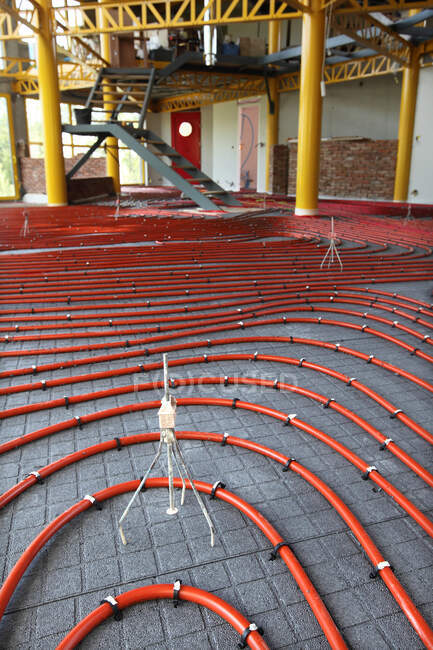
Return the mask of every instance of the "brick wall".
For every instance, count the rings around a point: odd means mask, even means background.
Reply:
[[[271,156],[270,179],[270,185],[273,194],[287,194],[288,182],[288,157],[289,151],[287,145],[274,145]]]
[[[382,140],[354,139],[352,140],[338,140],[322,141],[320,155],[320,179],[319,190],[320,194],[332,196],[392,200],[397,150],[397,140]],[[288,180],[286,193],[291,194],[296,194],[297,143],[289,143],[288,148]]]
[[[40,159],[24,157],[20,159],[21,176],[23,189],[23,193],[45,193],[45,178],[44,159]],[[99,157],[89,159],[79,171],[74,178],[79,178],[102,177],[106,175],[106,169],[105,158]],[[69,171],[81,156],[77,156],[73,158],[65,158],[65,164],[66,172]]]

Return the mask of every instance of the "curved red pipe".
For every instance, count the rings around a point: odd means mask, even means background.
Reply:
[[[241,635],[250,623],[243,615],[230,604],[211,593],[182,583],[178,592],[178,599],[196,603],[214,612],[228,623]],[[56,650],[72,650],[87,637],[90,632],[113,614],[112,608],[108,603],[104,603],[90,613],[75,626],[57,646]],[[137,588],[115,596],[119,611],[145,601],[161,599],[173,599],[173,584],[153,584]],[[247,635],[246,643],[253,650],[271,650],[258,631],[254,630]]]
[[[71,507],[55,519],[37,536],[20,557],[9,574],[0,590],[0,619],[22,576],[29,565],[50,538],[67,523],[73,519],[79,514],[91,507],[90,501],[83,499]],[[284,546],[279,549],[279,553],[288,567],[309,604],[332,648],[343,650],[347,648],[335,624],[316,590],[294,554],[289,547]],[[216,497],[232,505],[245,514],[249,519],[254,522],[274,546],[284,540],[275,528],[258,511],[245,501],[228,491],[218,487],[215,493]],[[135,480],[119,484],[99,491],[93,495],[99,502],[124,493],[136,490],[140,481]],[[146,480],[146,488],[159,487],[168,487],[168,478],[151,478]],[[207,494],[212,494],[213,485],[199,481],[193,481],[196,489]],[[173,484],[177,487],[182,487],[182,481],[176,477]],[[186,480],[186,488],[191,489],[190,483]]]

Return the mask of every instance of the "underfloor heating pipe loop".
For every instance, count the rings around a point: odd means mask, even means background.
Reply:
[[[360,522],[334,491],[313,473],[293,459],[263,445],[249,440],[231,436],[227,438],[220,434],[205,434],[197,432],[185,432],[182,436],[179,432],[178,438],[213,440],[217,442],[224,442],[265,455],[298,474],[318,491],[327,500],[349,527],[365,551],[375,570],[382,567],[378,572],[425,646],[433,649],[433,632],[393,573],[390,567],[382,564],[386,561]],[[66,523],[91,505],[88,499],[84,499],[55,520],[36,538],[20,558],[6,580],[0,592],[0,618],[25,570],[35,556],[49,538]],[[117,447],[117,440],[112,440],[71,455],[49,466],[50,473],[79,460],[86,456],[95,454],[106,449]],[[267,533],[266,521],[261,514],[255,519],[255,510],[247,504],[248,508],[242,511],[258,525],[274,546],[284,541],[278,533],[271,539]],[[133,491],[138,487],[139,481],[134,481],[103,490],[94,495],[99,502],[115,494],[122,493],[122,486],[129,486],[125,491]],[[220,498],[238,507],[240,499],[220,488],[215,494]],[[317,593],[308,589],[305,593],[303,587],[299,585],[323,629],[326,634],[315,608],[316,602],[315,597],[310,601],[311,595]],[[291,571],[288,561],[295,559],[289,547],[283,546],[278,550]],[[231,405],[231,400],[222,400],[198,398],[197,400],[186,399],[185,401],[204,404],[224,401]],[[212,493],[213,486],[195,480],[196,489]],[[122,440],[124,444],[135,444],[143,440],[143,436],[132,436]],[[159,440],[159,433],[145,434],[146,441]],[[149,487],[156,486],[155,481],[164,481],[163,485],[168,486],[168,479],[149,479]],[[182,487],[182,480],[176,479],[175,483],[176,487]],[[271,410],[263,406],[263,412]],[[120,488],[120,492],[109,492]],[[232,502],[227,496],[233,497]],[[296,580],[296,573],[292,573]]]
[[[0,412],[0,419],[21,415],[28,413],[51,408],[62,407],[69,408],[70,405],[130,393],[136,393],[163,387],[159,381],[145,384],[137,384],[80,395],[60,398],[40,403],[35,403],[9,409]],[[324,405],[326,404],[356,424],[374,438],[382,445],[387,439],[381,432],[350,410],[338,403],[335,399],[331,399],[303,387],[277,382],[282,390],[288,391],[314,400]],[[228,354],[220,355],[204,355],[200,357],[183,358],[170,362],[169,366],[181,366],[204,362],[234,360],[261,360],[282,362],[300,365],[302,361],[272,355]],[[392,440],[385,445],[390,451],[433,488],[433,476]],[[242,383],[271,387],[271,382],[243,377],[227,377],[224,381],[224,385]],[[189,380],[188,385],[194,385],[201,382],[208,383],[218,383],[218,378],[211,379],[202,378],[197,380]],[[302,364],[319,370],[320,366],[307,362],[303,359]],[[338,376],[345,381],[346,377],[334,371],[330,371],[331,376]],[[183,380],[179,379],[174,381],[174,386],[185,385]],[[84,380],[89,381],[95,378],[91,375],[85,375]],[[356,386],[357,380],[352,378],[349,383]],[[150,365],[161,367],[160,363]],[[276,387],[274,382],[272,387]]]
[[[253,650],[271,650],[257,629],[250,629],[251,623],[237,610],[230,604],[211,593],[186,584],[181,584],[177,596],[179,600],[193,602],[214,612],[232,626],[241,637],[248,628],[249,631],[245,641],[246,645]],[[56,650],[73,650],[80,643],[100,624],[112,616],[113,612],[112,608],[107,601],[91,612],[74,627],[57,646]],[[173,584],[153,584],[141,587],[116,595],[115,599],[119,612],[136,604],[152,600],[173,599]]]
[[[27,568],[39,552],[53,535],[82,512],[93,506],[89,499],[85,498],[75,504],[55,519],[37,536],[20,557],[9,574],[0,590],[0,620],[18,584]],[[315,588],[294,554],[288,547],[284,546],[279,550],[281,557],[289,569],[309,604],[331,647],[340,650],[348,649],[338,629]],[[251,520],[263,533],[274,546],[284,540],[275,528],[252,506],[239,497],[221,488],[214,493],[216,497],[234,506]],[[140,481],[136,480],[119,484],[99,491],[92,496],[100,503],[108,499],[137,489]],[[168,487],[168,478],[164,477],[146,479],[146,488]],[[212,493],[213,485],[199,481],[193,481],[196,489],[208,495]],[[182,487],[182,480],[176,477],[173,482],[176,488]],[[186,487],[191,490],[191,483],[186,479]]]
[[[176,330],[175,333],[165,334],[139,339],[130,339],[119,341],[89,344],[85,346],[67,346],[55,348],[47,348],[16,350],[5,350],[0,353],[0,358],[60,354],[114,348],[135,346],[175,339],[185,335],[184,329],[188,330],[187,336],[196,336],[206,333],[282,324],[299,323],[313,325],[329,325],[364,332],[366,331],[376,337],[387,341],[406,350],[411,354],[433,364],[433,357],[419,349],[393,336],[367,326],[332,319],[295,317],[290,318],[286,317],[273,318],[264,320],[254,320],[250,322],[238,321],[238,315],[213,320],[214,323],[224,323],[224,325],[208,326],[190,330],[190,326],[200,325],[201,321],[194,322],[179,328],[171,326],[152,328],[156,332]],[[29,337],[12,337],[6,335],[2,343],[29,340]],[[30,337],[32,340],[51,340],[51,335],[37,337]],[[74,337],[69,334],[54,336],[58,339]],[[267,310],[267,313],[280,313],[280,309]],[[82,333],[88,339],[89,333]]]

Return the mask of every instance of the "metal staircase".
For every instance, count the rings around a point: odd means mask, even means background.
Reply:
[[[137,68],[128,69],[102,68],[99,73],[95,83],[89,94],[83,113],[90,117],[92,107],[103,105],[104,85],[110,83],[110,100],[114,106],[109,121],[91,123],[78,123],[74,125],[63,125],[63,131],[71,134],[96,137],[95,142],[67,174],[67,179],[71,179],[104,141],[108,137],[113,136],[132,150],[152,167],[155,171],[166,179],[201,208],[208,210],[221,210],[221,206],[214,203],[213,198],[228,206],[238,206],[242,205],[231,194],[216,183],[200,169],[196,167],[155,133],[143,127],[153,88],[157,82],[158,72],[153,68],[149,69]],[[138,127],[119,122],[118,117],[122,110],[136,110],[140,107]],[[177,169],[186,171],[190,178],[185,178],[178,173]]]

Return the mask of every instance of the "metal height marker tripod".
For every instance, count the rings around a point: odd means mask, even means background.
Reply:
[[[166,445],[169,486],[169,506],[166,512],[170,515],[178,514],[178,509],[175,504],[173,477],[173,458],[182,482],[181,505],[184,503],[186,484],[180,467],[182,467],[209,527],[211,538],[211,546],[214,547],[215,537],[215,530],[211,518],[203,501],[193,482],[190,471],[177,441],[175,430],[176,408],[176,400],[169,392],[169,384],[167,354],[163,353],[164,381],[164,394],[159,412],[160,436],[158,448],[155,456],[119,520],[118,528],[122,542],[125,546],[127,542],[123,529],[122,524],[135,500],[145,485],[146,481],[161,455],[164,443]]]

